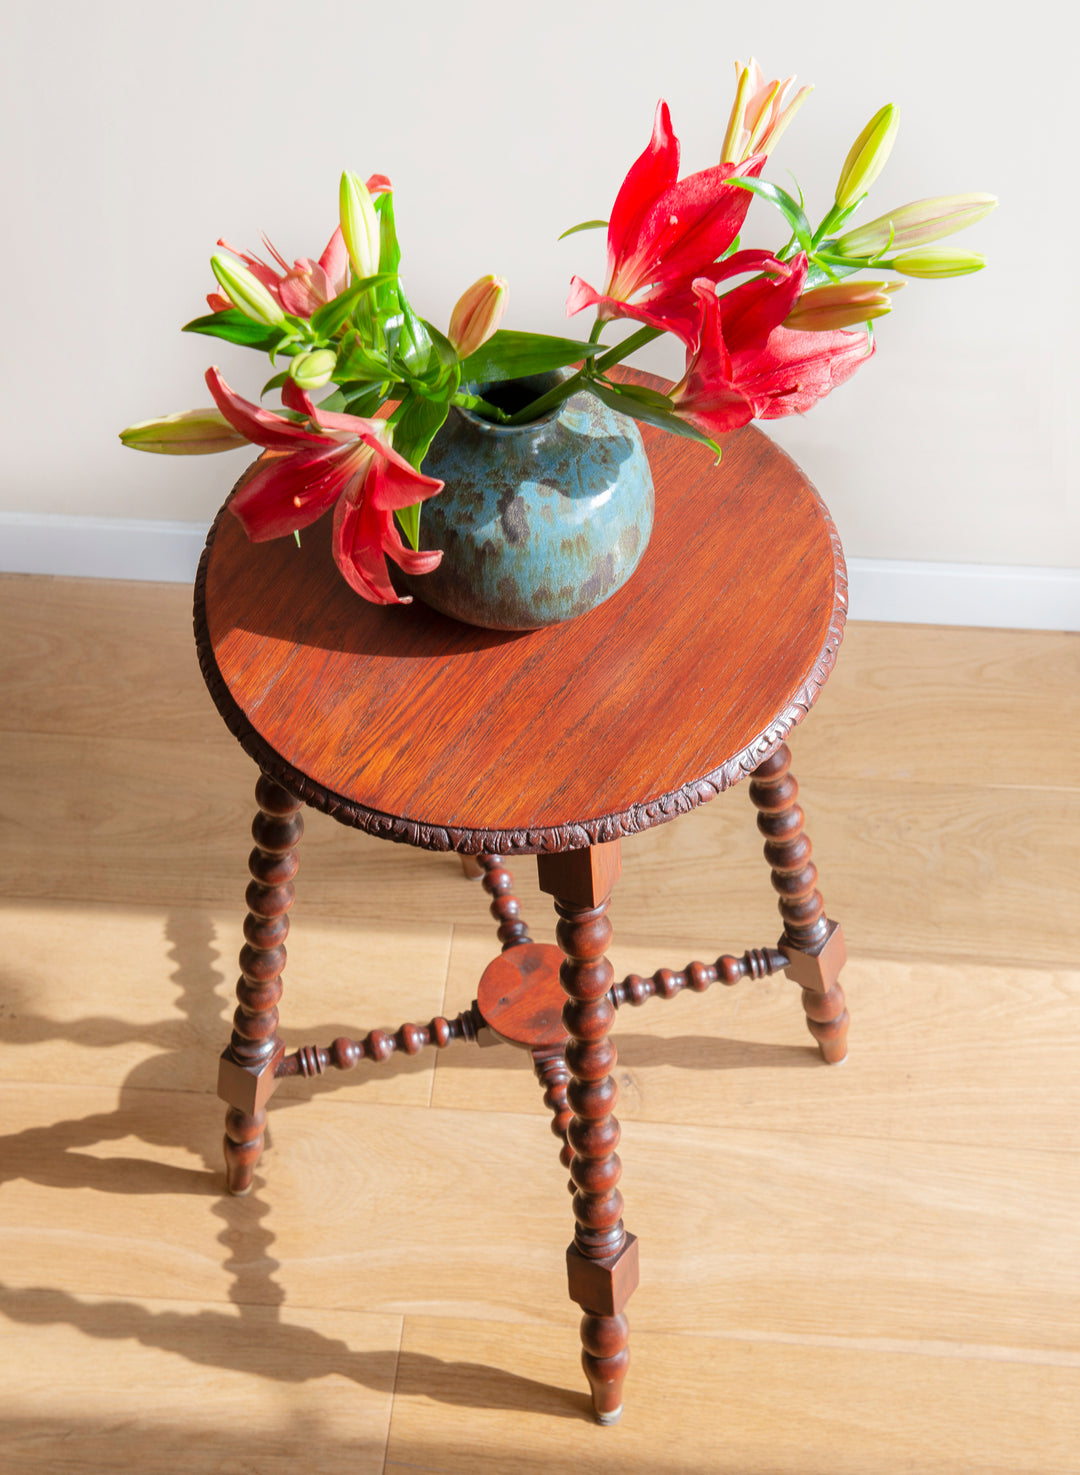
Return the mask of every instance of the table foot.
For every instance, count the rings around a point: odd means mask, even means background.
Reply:
[[[764,855],[770,866],[773,887],[777,891],[784,930],[778,945],[790,958],[784,973],[800,985],[809,1029],[826,1063],[837,1064],[846,1057],[849,1018],[838,976],[847,956],[840,924],[828,919],[820,892],[816,888],[818,873],[811,859],[811,843],[803,828],[806,815],[797,803],[798,785],[790,771],[791,754],[785,743],[756,769],[750,785],[750,798],[758,811],[757,826],[765,838]]]
[[[223,1146],[226,1166],[226,1180],[229,1194],[239,1197],[246,1196],[252,1190],[254,1171],[263,1150],[266,1110],[253,1115],[231,1108],[226,1115],[226,1128]]]
[[[303,832],[302,802],[264,774],[256,784],[257,813],[251,829],[256,844],[249,857],[251,880],[246,893],[248,912],[244,925],[245,944],[240,953],[241,975],[236,988],[237,1004],[231,1041],[219,1063],[218,1093],[230,1106],[226,1121],[225,1154],[228,1189],[234,1194],[247,1193],[264,1143],[265,1106],[276,1085],[276,1068],[285,1050],[277,1035],[289,920],[287,915],[295,896],[293,881],[299,867],[295,849]]]

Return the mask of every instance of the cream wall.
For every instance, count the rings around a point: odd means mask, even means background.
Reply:
[[[243,463],[243,456],[157,459],[122,450],[114,432],[132,420],[207,402],[200,374],[212,360],[251,394],[265,376],[256,357],[178,332],[212,285],[207,260],[217,236],[254,246],[264,228],[287,255],[318,254],[334,223],[337,177],[344,166],[392,175],[410,293],[422,312],[441,324],[460,289],[489,269],[509,276],[513,297],[508,326],[563,331],[562,301],[572,272],[602,278],[602,233],[555,242],[564,226],[606,212],[625,169],[647,141],[656,97],[668,98],[688,170],[715,162],[731,97],[734,59],[754,52],[771,73],[796,72],[817,89],[770,162],[770,178],[794,171],[816,215],[824,208],[853,133],[884,100],[901,104],[901,133],[870,213],[918,196],[970,189],[998,192],[1002,208],[963,240],[990,257],[991,269],[973,279],[909,284],[880,332],[878,357],[809,417],[770,428],[822,488],[853,558],[1059,567],[1080,564],[1076,428],[1077,220],[1066,68],[1076,51],[1077,21],[1041,0],[1016,9],[1010,29],[990,23],[991,10],[952,0],[864,10],[774,0],[769,6],[557,0],[538,5],[241,0],[62,0],[45,12],[10,5],[3,56],[5,351],[0,359],[5,432],[0,512],[207,523]],[[778,244],[775,223],[757,202],[746,237]],[[661,352],[644,366],[678,373],[679,358]]]

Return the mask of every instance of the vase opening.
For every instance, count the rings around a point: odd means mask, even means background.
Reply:
[[[508,415],[516,414],[555,388],[569,376],[569,371],[554,371],[514,379],[471,383],[466,386],[468,392],[481,398]],[[559,414],[560,406],[555,406],[535,418],[516,426],[508,426],[489,420],[475,411],[460,411],[477,423],[493,430],[516,431],[548,422]]]

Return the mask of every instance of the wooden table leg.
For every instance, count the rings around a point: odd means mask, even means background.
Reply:
[[[615,1009],[608,995],[614,973],[605,955],[613,931],[606,915],[612,887],[621,869],[618,842],[583,850],[537,857],[540,888],[555,897],[558,942],[564,956],[559,978],[568,997],[562,1020],[570,1036],[565,1059],[572,1078],[566,1098],[574,1114],[566,1135],[573,1155],[569,1167],[576,1191],[572,1202],[577,1226],[567,1256],[570,1295],[584,1310],[581,1328],[583,1366],[592,1390],[596,1419],[603,1424],[615,1423],[622,1413],[622,1389],[629,1364],[628,1323],[623,1310],[638,1281],[637,1240],[626,1232],[622,1221],[621,1164],[616,1151],[621,1132],[614,1114],[618,1087],[612,1074],[618,1055],[608,1035]]]
[[[229,1104],[224,1145],[228,1189],[234,1196],[248,1193],[263,1146],[267,1103],[277,1083],[275,1071],[284,1054],[284,1044],[277,1038],[278,1005],[282,992],[282,974],[286,960],[285,939],[289,929],[288,912],[294,900],[293,880],[299,868],[295,848],[303,832],[302,802],[264,774],[255,786],[259,811],[251,827],[255,844],[248,861],[253,879],[246,890],[248,913],[244,925],[245,944],[240,953],[241,974],[236,991],[238,1000],[231,1043],[221,1057],[217,1094]]]
[[[849,1018],[838,976],[847,956],[839,924],[828,920],[821,895],[816,888],[818,873],[811,859],[811,843],[803,830],[805,815],[797,803],[798,785],[790,771],[791,752],[783,743],[774,754],[757,768],[750,784],[750,798],[759,812],[756,824],[766,838],[765,851],[785,928],[778,946],[790,956],[785,974],[801,986],[808,1027],[827,1063],[840,1063],[846,1056]]]

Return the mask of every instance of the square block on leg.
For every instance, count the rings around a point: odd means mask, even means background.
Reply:
[[[785,975],[804,989],[820,993],[827,993],[837,983],[841,971],[847,960],[846,947],[842,930],[838,922],[829,922],[826,940],[820,949],[813,953],[799,951],[784,937],[780,938],[779,946],[790,959],[784,970]]]
[[[613,1316],[621,1313],[639,1282],[638,1242],[636,1236],[627,1233],[623,1247],[616,1256],[603,1260],[592,1260],[582,1254],[575,1244],[571,1244],[566,1254],[570,1297],[586,1311],[596,1315]]]
[[[614,840],[571,851],[537,854],[538,889],[568,904],[586,908],[596,907],[608,896],[621,873],[621,841]]]
[[[217,1095],[231,1106],[252,1116],[263,1109],[279,1083],[275,1072],[285,1053],[285,1044],[279,1043],[273,1054],[259,1067],[252,1069],[239,1064],[231,1055],[228,1049],[220,1056]]]

